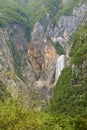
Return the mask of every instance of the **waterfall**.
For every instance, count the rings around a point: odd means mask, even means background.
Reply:
[[[58,57],[56,67],[55,79],[55,83],[56,83],[58,79],[61,74],[61,72],[65,67],[65,55],[62,55]]]

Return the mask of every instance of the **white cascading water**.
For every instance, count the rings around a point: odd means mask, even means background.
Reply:
[[[55,79],[55,83],[56,83],[58,79],[61,74],[61,72],[65,67],[65,55],[62,55],[58,57],[56,67]]]

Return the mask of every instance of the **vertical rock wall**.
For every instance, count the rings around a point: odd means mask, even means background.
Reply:
[[[57,55],[56,50],[49,39],[45,37],[47,36],[44,35],[44,30],[43,26],[39,23],[36,23],[36,24],[33,31],[31,37],[32,35],[31,43],[29,44],[28,53],[29,60],[32,66],[37,78],[37,82],[38,80],[42,81],[40,80],[47,82],[49,81],[50,83],[53,78],[55,71],[56,64],[57,60]],[[40,84],[41,86],[41,81]]]

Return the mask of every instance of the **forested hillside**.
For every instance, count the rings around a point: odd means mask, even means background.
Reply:
[[[72,45],[70,53],[71,60],[71,64],[69,68],[64,69],[55,87],[54,86],[54,91],[53,98],[51,100],[51,106],[53,111],[57,111],[58,110],[63,113],[73,116],[81,114],[82,116],[83,112],[85,114],[87,114],[87,80],[87,25],[86,25],[79,28],[78,29],[76,33],[72,36],[72,42],[71,40]]]
[[[47,0],[49,1],[43,0],[37,0],[39,1],[31,0],[20,0],[16,1],[16,0],[15,1],[11,0],[0,0],[0,25],[3,26],[4,26],[11,23],[21,23],[27,25],[27,26],[30,25],[30,28],[34,25],[36,21],[45,20],[45,19],[47,15],[48,12],[50,17],[50,19],[51,17],[50,22],[58,20],[59,16],[63,15],[64,14],[68,14],[68,15],[72,14],[72,11],[73,7],[80,5],[78,4],[84,1],[80,0],[75,1],[71,0],[66,0],[69,2],[64,4],[63,3],[63,2],[59,0]]]

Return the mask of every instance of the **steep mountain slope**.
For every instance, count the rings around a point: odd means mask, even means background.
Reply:
[[[0,130],[12,130],[14,129],[19,130],[82,130],[87,130],[87,0],[0,0]]]
[[[0,62],[1,66],[1,71],[2,71],[3,61],[4,59],[6,67],[4,67],[8,72],[12,71],[25,85],[29,87],[35,86],[43,89],[41,91],[46,87],[47,93],[54,84],[55,82],[55,76],[56,66],[57,60],[59,55],[64,54],[66,55],[66,65],[70,67],[70,62],[69,53],[71,46],[70,41],[73,33],[75,33],[82,22],[83,21],[84,22],[85,24],[86,18],[84,21],[83,20],[86,14],[87,8],[86,0],[76,0],[78,1],[72,0],[47,0],[49,1],[43,0],[18,0],[12,1],[14,0],[0,0],[0,23],[1,31],[4,35],[4,31],[6,33],[1,40],[2,42],[0,43],[1,47],[3,42],[2,39],[4,39],[9,54],[2,57],[2,61]],[[2,52],[2,47],[1,50]],[[8,67],[7,65],[8,62]],[[2,72],[1,74],[2,77]]]
[[[1,14],[0,17],[1,24],[2,26],[4,25],[8,25],[6,24],[14,22],[21,23],[26,25],[30,25],[30,29],[36,22],[37,21],[38,21],[42,20],[44,23],[44,20],[46,25],[49,21],[50,23],[54,20],[58,20],[59,17],[64,14],[67,14],[67,12],[72,12],[69,14],[72,14],[73,7],[77,7],[79,5],[84,1],[80,0],[76,0],[78,1],[72,0],[68,0],[64,1],[58,0],[47,0],[49,1],[43,0],[37,0],[39,1],[33,0],[34,1],[30,0],[23,0],[19,1],[21,0],[16,1],[16,0],[15,1],[11,0],[3,0],[5,1],[0,1],[1,2],[0,5],[1,6],[0,9]],[[50,15],[50,20],[49,18]]]
[[[20,53],[17,54],[17,50],[15,50],[17,48],[14,48],[13,44],[9,46],[9,44],[10,44],[12,43],[8,41],[10,40],[9,38],[7,29],[1,29],[0,27],[0,81],[1,81],[7,86],[9,90],[11,90],[12,95],[14,96],[15,94],[18,95],[19,91],[22,91],[22,89],[25,93],[28,89],[27,86],[24,81],[25,79],[26,81],[26,76],[27,74],[27,79],[26,84],[28,81],[28,83],[31,87],[32,81],[33,83],[34,75],[33,78],[32,78],[30,74],[31,74],[32,72],[32,76],[33,74],[33,71],[29,63],[28,62],[27,60],[26,62],[26,56],[25,58],[23,54],[22,53],[22,58],[24,58],[24,61],[23,59],[18,59],[20,58],[18,57]],[[19,65],[19,60],[23,61],[21,62],[25,61],[23,62],[26,63],[24,67],[22,63],[21,67],[20,64]],[[19,71],[21,68],[23,66],[23,71],[21,71],[22,73],[22,76],[20,76],[21,73]],[[24,74],[25,78],[24,80],[24,77],[22,81],[22,78]],[[14,50],[12,50],[12,46],[13,48]],[[19,67],[20,66],[20,68],[19,70],[18,66]],[[27,68],[27,72],[26,70]],[[31,71],[31,73],[29,72]]]
[[[54,88],[54,92],[53,97],[51,101],[51,106],[53,111],[57,111],[57,110],[65,114],[68,114],[74,116],[80,114],[87,113],[87,23],[85,26],[81,26],[78,30],[74,35],[72,38],[72,47],[70,52],[71,60],[71,64],[69,68],[64,69],[64,70],[61,75],[55,87]]]

